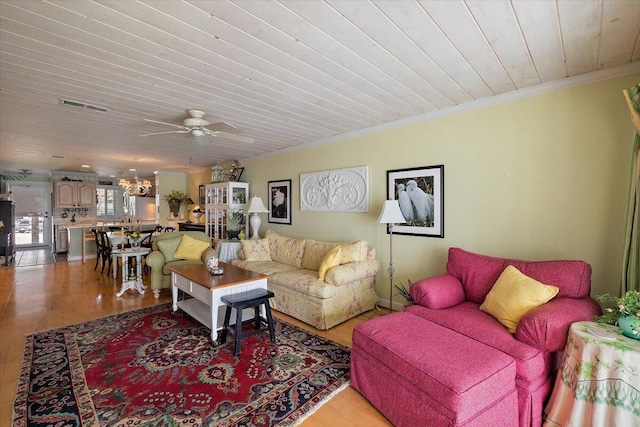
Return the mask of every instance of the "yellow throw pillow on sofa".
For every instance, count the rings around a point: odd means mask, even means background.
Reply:
[[[515,333],[518,322],[529,311],[551,300],[558,293],[559,288],[544,284],[523,274],[516,267],[509,265],[501,274],[486,297],[480,309],[494,317],[507,328],[511,333]]]
[[[261,239],[241,240],[242,249],[245,261],[271,261],[272,259],[270,254],[269,241],[267,238]]]
[[[367,259],[367,255],[368,243],[363,240],[353,242],[349,243],[340,243],[342,255],[341,264],[344,264],[352,262],[363,261]]]
[[[333,267],[340,265],[341,259],[341,250],[340,246],[336,246],[327,253],[321,261],[318,273],[318,280],[324,280],[327,270]]]
[[[186,234],[183,234],[180,243],[177,248],[173,256],[175,258],[179,259],[196,260],[200,260],[204,251],[211,247],[211,244],[208,242],[196,239]]]

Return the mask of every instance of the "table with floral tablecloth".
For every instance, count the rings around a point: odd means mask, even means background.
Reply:
[[[562,361],[552,394],[545,410],[545,419],[544,426],[629,426],[640,427],[640,341],[623,336],[617,326],[585,322],[578,322],[571,325]]]

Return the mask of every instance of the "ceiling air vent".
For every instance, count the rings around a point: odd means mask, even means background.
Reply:
[[[59,98],[60,104],[64,105],[93,110],[101,112],[106,112],[110,111],[109,109],[104,107],[88,104],[81,102]]]

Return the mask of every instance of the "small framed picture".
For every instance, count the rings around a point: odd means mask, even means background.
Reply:
[[[292,225],[291,212],[291,180],[269,181],[268,184],[268,190],[269,194],[268,211],[269,209],[268,222],[271,223],[285,224]]]
[[[444,165],[405,169],[387,170],[387,200],[398,200],[401,212],[406,220],[406,224],[395,224],[393,228],[394,234],[400,234],[444,238]]]
[[[205,202],[206,204],[205,197],[205,185],[202,184],[198,186],[199,192],[199,198],[198,202],[200,209],[204,211],[205,207]]]

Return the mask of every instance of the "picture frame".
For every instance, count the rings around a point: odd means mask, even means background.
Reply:
[[[393,224],[393,234],[399,234],[440,238],[444,238],[444,165],[438,165],[403,169],[387,170],[387,200],[398,200],[402,213],[406,220],[407,224]]]
[[[229,176],[231,181],[240,182],[242,174],[243,174],[245,168],[243,167],[237,167],[233,172],[233,176]]]
[[[198,204],[200,208],[200,209],[204,211],[205,207],[206,200],[205,199],[205,186],[204,184],[200,184],[198,188],[199,192],[198,199]]]
[[[272,223],[292,225],[291,198],[291,188],[292,182],[291,178],[286,180],[272,181],[268,181],[268,192],[269,196],[268,207],[269,212],[268,217],[268,222]]]

